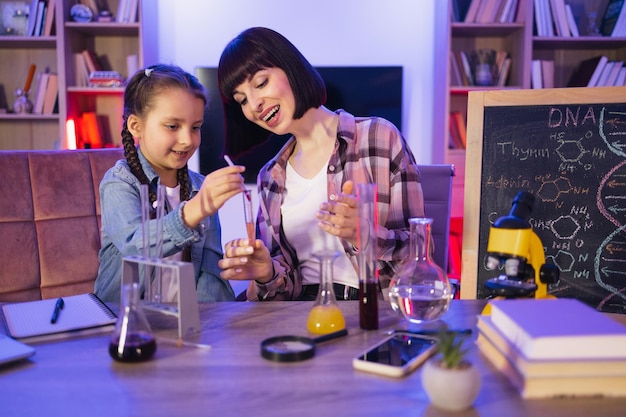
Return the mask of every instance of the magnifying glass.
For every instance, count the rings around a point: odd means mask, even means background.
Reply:
[[[316,338],[311,338],[300,336],[289,335],[283,336],[278,336],[266,339],[261,344],[261,354],[263,358],[274,361],[281,362],[290,362],[306,360],[313,357],[315,353],[315,344],[323,342],[347,335],[348,333],[347,328],[339,331],[321,336]]]

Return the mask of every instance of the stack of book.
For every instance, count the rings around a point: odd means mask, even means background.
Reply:
[[[582,61],[574,72],[568,84],[568,87],[591,87],[614,86],[622,86],[626,84],[626,67],[623,60],[610,61],[607,56],[599,55]]]
[[[492,300],[491,305],[491,316],[479,316],[477,325],[479,332],[476,343],[481,351],[494,367],[501,371],[524,398],[538,398],[580,396],[605,396],[609,397],[626,396],[626,326],[575,299],[516,299],[512,300]]]
[[[533,5],[536,32],[537,36],[546,37],[579,37],[580,35],[574,15],[570,5],[566,4],[564,0],[534,0]]]
[[[449,114],[450,139],[449,148],[452,149],[466,149],[466,126],[465,122],[464,117],[459,111],[454,111]]]
[[[51,36],[54,28],[54,12],[56,0],[31,0],[28,17],[28,22],[26,36]]]
[[[452,2],[452,20],[458,22],[462,21],[466,23],[509,23],[514,22],[518,13],[519,0],[456,0]]]

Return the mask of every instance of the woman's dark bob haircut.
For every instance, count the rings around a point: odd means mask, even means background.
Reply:
[[[268,68],[279,68],[285,72],[294,95],[296,107],[293,117],[299,120],[309,108],[317,108],[326,103],[326,89],[324,81],[315,69],[289,40],[274,30],[262,27],[253,27],[242,32],[227,45],[221,55],[217,72],[218,82],[226,120],[226,139],[225,152],[233,156],[241,153],[266,140],[269,132],[250,122],[244,116],[240,105],[233,99],[233,93],[236,87],[253,76],[260,70]]]

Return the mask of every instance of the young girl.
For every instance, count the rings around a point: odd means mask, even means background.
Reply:
[[[244,31],[227,45],[221,56],[218,69],[218,82],[225,112],[228,149],[246,150],[267,139],[269,134],[292,135],[280,152],[260,170],[258,180],[260,210],[257,218],[258,240],[249,243],[245,238],[226,244],[225,257],[220,263],[223,277],[229,279],[253,279],[246,296],[250,300],[315,299],[319,279],[319,263],[313,254],[321,249],[334,249],[343,254],[334,263],[335,293],[339,299],[358,299],[356,216],[354,183],[375,182],[378,186],[378,257],[380,276],[380,294],[384,294],[398,265],[409,253],[409,217],[424,217],[424,205],[419,173],[412,153],[398,129],[388,121],[378,117],[356,117],[343,110],[332,111],[325,107],[326,95],[325,84],[318,73],[290,41],[271,29],[256,27]]]
[[[125,90],[124,101],[122,140],[126,159],[118,161],[105,175],[100,185],[102,225],[102,247],[99,253],[100,264],[94,292],[105,301],[116,301],[120,300],[122,262],[123,256],[143,254],[143,246],[140,186],[147,183],[149,190],[150,207],[154,207],[157,185],[166,186],[166,199],[162,238],[163,257],[192,262],[194,266],[198,301],[234,300],[234,294],[230,284],[219,277],[218,260],[222,257],[220,224],[217,212],[229,198],[245,189],[242,175],[243,167],[228,167],[217,170],[205,177],[187,169],[187,162],[200,145],[200,132],[206,101],[204,88],[195,77],[175,66],[155,65],[139,71],[130,80]],[[156,241],[156,220],[149,220],[150,243],[154,246]],[[172,298],[176,293],[171,292],[164,300]],[[166,282],[162,294],[167,294],[168,290]]]

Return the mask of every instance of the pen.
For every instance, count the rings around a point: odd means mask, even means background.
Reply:
[[[58,298],[57,303],[56,301],[55,307],[50,321],[53,325],[57,322],[60,312],[63,309],[64,305],[64,301],[62,298]]]

